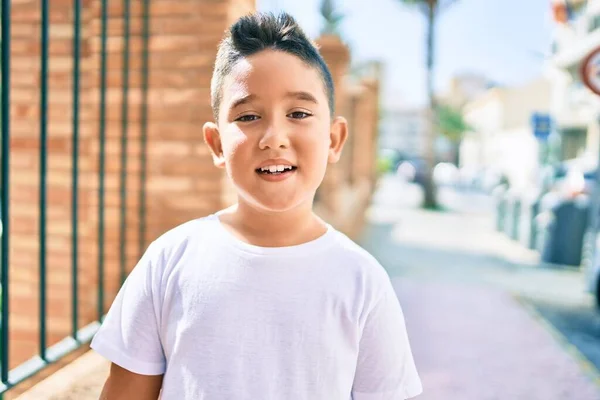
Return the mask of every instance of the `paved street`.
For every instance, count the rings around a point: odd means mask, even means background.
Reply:
[[[591,298],[583,291],[583,278],[578,271],[571,269],[551,269],[538,267],[538,255],[493,230],[492,200],[479,194],[446,191],[441,197],[446,212],[427,212],[414,208],[420,198],[420,189],[392,178],[383,180],[369,214],[371,224],[362,242],[382,262],[391,275],[404,309],[417,364],[423,379],[425,393],[419,399],[451,399],[600,400],[600,381],[598,371],[589,360],[600,366],[600,317],[593,307]]]

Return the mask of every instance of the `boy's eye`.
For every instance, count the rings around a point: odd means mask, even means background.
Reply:
[[[287,115],[290,117],[294,119],[304,119],[311,116],[311,114],[301,111],[296,111],[289,114]]]
[[[245,115],[236,119],[236,121],[245,122],[250,122],[258,119],[260,118],[256,115]]]

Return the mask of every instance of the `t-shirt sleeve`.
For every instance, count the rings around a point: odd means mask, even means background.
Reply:
[[[159,287],[160,278],[158,269],[161,265],[161,255],[151,244],[138,263],[129,275],[118,293],[107,314],[100,328],[92,340],[91,348],[104,357],[123,368],[135,373],[145,375],[159,375],[165,373],[166,363],[165,358],[159,335],[159,320],[160,316]]]
[[[360,341],[357,368],[353,385],[352,400],[402,400],[414,397],[422,393],[422,385],[413,358],[402,310],[389,278],[385,282],[383,294],[366,317],[362,335]]]

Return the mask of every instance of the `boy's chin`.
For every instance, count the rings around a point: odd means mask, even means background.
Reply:
[[[276,196],[259,196],[253,197],[250,201],[254,208],[261,211],[269,213],[282,213],[297,209],[307,202],[301,199],[295,198],[282,199],[281,197],[277,198]]]
[[[273,213],[282,213],[287,212],[293,210],[297,208],[301,205],[301,202],[295,202],[289,201],[289,202],[266,200],[268,201],[255,201],[255,204],[262,210],[266,212]]]

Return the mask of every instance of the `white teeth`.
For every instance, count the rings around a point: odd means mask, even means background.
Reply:
[[[275,173],[279,172],[280,173],[285,171],[289,171],[293,170],[293,167],[288,165],[273,165],[269,166],[261,167],[260,170],[262,172],[266,172]]]

